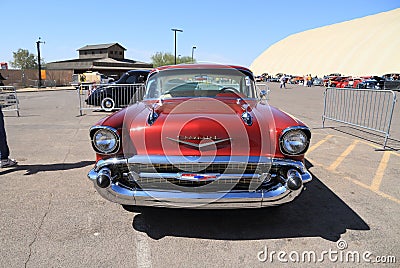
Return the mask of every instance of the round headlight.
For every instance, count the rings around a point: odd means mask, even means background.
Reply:
[[[307,135],[301,130],[290,130],[285,133],[284,134],[281,139],[281,148],[283,152],[283,153],[291,155],[297,155],[301,154],[305,152],[308,146],[309,141]]]
[[[111,130],[106,128],[103,128],[96,131],[93,136],[93,144],[96,150],[101,153],[107,154],[116,152],[118,148],[119,144],[118,136],[115,132]]]

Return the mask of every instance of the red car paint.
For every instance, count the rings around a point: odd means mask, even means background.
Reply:
[[[90,131],[93,147],[97,154],[97,163],[88,175],[98,192],[107,200],[129,206],[195,207],[236,208],[272,206],[290,202],[304,190],[303,184],[312,180],[312,175],[308,172],[304,163],[304,155],[308,148],[311,136],[311,132],[302,122],[290,115],[268,104],[264,98],[258,98],[252,72],[245,67],[204,64],[192,64],[188,65],[164,66],[153,70],[149,75],[146,85],[147,90],[143,101],[134,104],[99,121]]]

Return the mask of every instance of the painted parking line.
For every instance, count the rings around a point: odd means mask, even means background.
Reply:
[[[369,142],[362,140],[359,141],[362,143],[368,145],[378,150],[382,150],[382,146],[378,146],[374,144],[372,144]],[[400,153],[398,153],[395,151],[394,151],[393,151],[390,150],[385,152],[389,152],[391,155],[395,155],[400,157]]]
[[[382,180],[384,176],[384,173],[387,167],[390,157],[390,152],[386,151],[383,155],[377,170],[374,178],[371,185],[371,190],[378,191],[380,187]]]
[[[343,161],[348,155],[352,152],[359,141],[358,140],[354,140],[352,144],[346,148],[346,150],[330,165],[327,169],[330,171],[334,171]]]
[[[359,181],[349,177],[345,176],[344,177],[345,179],[350,181],[357,185],[369,190],[379,195],[380,196],[397,203],[400,204],[400,200],[390,195],[383,192],[378,189],[373,189],[372,186],[367,185]]]
[[[332,135],[327,135],[325,138],[319,141],[315,144],[311,146],[310,147],[307,152],[308,154],[310,153],[319,147],[324,143],[329,140],[334,136]]]
[[[379,190],[373,189],[374,188],[370,185],[365,184],[357,180],[347,176],[344,176],[339,172],[335,170],[328,170],[331,172],[336,175],[345,179],[355,184],[373,192],[377,194],[382,197],[397,203],[400,204],[400,199],[397,198],[383,192]],[[318,166],[327,170],[329,169],[324,165],[317,162],[312,159],[308,158],[308,159],[314,166]]]
[[[382,149],[382,148],[374,144],[361,140],[354,140],[346,149],[333,163],[328,166],[317,162],[312,159],[311,160],[307,154],[307,159],[313,163],[313,165],[318,166],[327,170],[338,176],[343,178],[363,188],[367,189],[384,198],[400,204],[400,199],[385,193],[380,190],[380,187],[382,182],[391,156],[395,156],[400,157],[400,154],[394,151],[385,151],[383,154],[378,167],[377,168],[371,185],[366,184],[355,179],[345,175],[336,170],[347,156],[353,151],[357,144],[361,143],[369,146],[376,149]],[[314,151],[327,141],[333,137],[343,137],[336,135],[328,135],[314,145],[310,147],[311,151]]]

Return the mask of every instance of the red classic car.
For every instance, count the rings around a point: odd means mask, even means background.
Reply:
[[[347,78],[337,83],[336,86],[338,88],[357,88],[357,86],[360,82],[364,81],[360,78]]]
[[[97,162],[88,175],[98,192],[107,200],[127,206],[141,206],[206,208],[238,208],[261,207],[277,205],[291,201],[301,193],[304,184],[312,179],[304,164],[304,155],[308,148],[311,136],[310,129],[297,119],[278,109],[268,105],[265,97],[266,91],[257,92],[253,75],[249,69],[237,66],[227,66],[203,64],[191,64],[159,67],[150,72],[143,101],[134,104],[103,119],[89,130],[93,148],[97,155]]]
[[[337,86],[345,80],[349,78],[350,77],[337,76],[339,77],[336,77],[329,79],[329,85],[327,86],[332,87],[339,87]]]

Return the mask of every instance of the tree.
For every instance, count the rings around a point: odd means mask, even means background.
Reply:
[[[14,60],[10,62],[11,66],[15,68],[24,70],[27,69],[36,69],[38,65],[37,62],[37,58],[34,54],[30,53],[29,52],[28,50],[20,48],[17,52],[13,52],[13,56]]]
[[[154,67],[157,67],[167,65],[171,65],[175,63],[174,55],[172,53],[168,53],[158,52],[151,56],[152,62]],[[192,61],[191,57],[189,56],[185,56],[181,57],[177,57],[177,64],[184,63],[192,63]],[[195,59],[193,61],[196,62]]]

